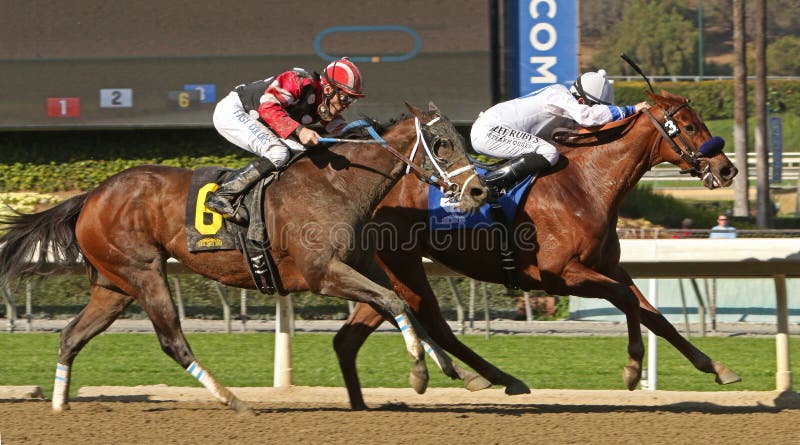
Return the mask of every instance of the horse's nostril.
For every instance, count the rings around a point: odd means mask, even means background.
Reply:
[[[469,195],[474,198],[480,198],[486,195],[487,194],[487,190],[483,187],[471,187],[469,191]]]

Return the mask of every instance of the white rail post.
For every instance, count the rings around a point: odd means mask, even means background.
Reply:
[[[650,330],[648,330],[648,354],[647,385],[642,389],[651,390],[657,390],[657,336]],[[649,295],[651,304],[657,309],[658,307],[657,280],[658,279],[652,278],[649,281]]]
[[[474,330],[475,310],[476,284],[476,282],[474,279],[470,279],[470,288],[469,286],[470,291],[468,305],[468,326],[470,330]]]
[[[292,323],[293,317],[293,310],[290,296],[279,296],[276,297],[275,351],[274,368],[274,387],[279,388],[285,388],[293,385],[293,374],[291,354],[291,336],[293,329]]]
[[[523,294],[524,303],[524,307],[526,318],[526,322],[530,323],[533,319],[531,303],[530,298],[530,294],[528,291],[524,291]]]
[[[786,275],[777,275],[774,277],[776,292],[776,312],[777,322],[776,345],[776,391],[792,391],[792,375],[790,365],[789,334],[788,321],[788,305],[787,300]]]
[[[459,334],[464,334],[466,329],[465,327],[464,306],[457,286],[453,277],[447,277],[448,282],[450,285],[454,298],[456,304],[457,322]]]
[[[15,332],[15,323],[18,316],[17,311],[15,298],[10,292],[8,288],[4,286],[2,289],[6,306],[6,310],[8,326],[7,330],[10,332]]]
[[[26,302],[25,304],[26,308],[26,312],[25,316],[26,320],[26,331],[30,333],[33,329],[32,323],[33,319],[32,308],[32,285],[31,280],[26,280]]]
[[[247,325],[246,327],[248,317],[247,312],[247,289],[241,289],[240,294],[240,308],[241,328],[242,332],[247,332]]]

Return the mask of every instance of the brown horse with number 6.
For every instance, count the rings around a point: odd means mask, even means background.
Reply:
[[[709,189],[729,186],[738,171],[722,151],[724,141],[712,135],[686,99],[662,91],[660,95],[648,93],[653,106],[621,122],[605,126],[601,132],[580,135],[564,133],[557,137],[562,156],[554,171],[537,178],[517,212],[513,226],[518,229],[535,227],[534,248],[516,250],[517,281],[523,290],[541,289],[553,295],[571,295],[606,299],[626,314],[628,330],[628,352],[630,363],[622,370],[624,385],[632,391],[641,378],[644,351],[640,323],[672,344],[700,371],[714,374],[718,383],[725,384],[740,381],[739,376],[722,364],[712,360],[683,337],[648,301],[619,264],[620,247],[616,226],[620,204],[645,173],[658,163],[669,162],[696,177]],[[469,277],[482,281],[500,283],[504,282],[498,251],[487,246],[494,240],[469,229],[456,230],[434,238],[433,232],[418,230],[427,223],[428,187],[406,178],[396,185],[376,210],[374,223],[396,226],[391,244],[403,249],[379,249],[378,258],[392,280],[394,288],[409,304],[434,340],[446,350],[472,367],[492,383],[505,386],[508,394],[528,393],[528,388],[518,380],[499,370],[469,349],[456,338],[443,318],[423,268],[422,257],[429,257]],[[355,366],[355,355],[366,338],[384,319],[369,306],[360,304],[337,335],[334,342],[353,408],[365,409]],[[449,239],[450,243],[442,244],[440,239]]]
[[[56,259],[70,262],[83,258],[91,278],[91,297],[87,306],[62,331],[53,395],[53,409],[58,412],[67,409],[71,368],[76,355],[95,336],[104,330],[135,300],[149,316],[163,351],[207,388],[217,400],[242,413],[251,410],[198,362],[183,334],[166,277],[168,258],[175,258],[196,273],[232,286],[255,288],[242,254],[236,250],[189,252],[185,227],[187,198],[193,174],[191,170],[155,165],[135,167],[118,173],[93,190],[39,213],[6,217],[0,221],[7,231],[0,238],[0,287],[17,277],[47,273]],[[431,103],[427,112],[408,105],[411,114],[379,129],[384,144],[351,141],[313,150],[284,170],[264,192],[264,218],[272,241],[271,248],[284,289],[288,292],[305,290],[371,304],[393,317],[402,330],[407,350],[412,357],[411,386],[422,392],[428,376],[423,354],[429,353],[447,376],[463,379],[468,387],[489,385],[484,379],[461,368],[428,339],[403,300],[386,287],[385,276],[374,261],[374,249],[358,230],[368,222],[376,205],[405,172],[407,165],[417,170],[414,176],[442,186],[451,192],[460,192],[460,204],[469,207],[480,206],[488,195],[482,184],[467,185],[456,173],[471,170],[462,139],[451,122]]]

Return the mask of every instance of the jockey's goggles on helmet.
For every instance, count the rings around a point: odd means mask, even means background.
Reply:
[[[335,94],[337,94],[339,103],[343,106],[349,106],[357,102],[358,98],[349,95],[342,91],[339,91]]]

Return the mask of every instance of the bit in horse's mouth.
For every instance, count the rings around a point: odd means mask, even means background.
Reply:
[[[710,172],[706,172],[703,176],[702,181],[705,187],[712,190],[721,186],[720,181]]]

